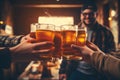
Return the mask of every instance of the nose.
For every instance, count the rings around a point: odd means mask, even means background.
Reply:
[[[86,15],[86,18],[89,18],[90,16],[91,15]]]

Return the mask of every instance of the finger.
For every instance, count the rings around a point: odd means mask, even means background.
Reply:
[[[28,41],[32,43],[36,43],[37,41],[37,40],[33,38],[29,38],[29,40]]]
[[[36,54],[46,54],[52,51],[50,49],[46,49],[44,50],[34,50],[33,53]]]
[[[21,44],[28,43],[30,41],[27,40],[25,40],[20,43]]]
[[[37,47],[45,45],[54,45],[54,43],[53,42],[45,41],[47,42],[44,42],[32,43],[35,44],[36,48]]]
[[[42,53],[46,53],[47,51],[47,53],[51,51],[50,49],[46,49],[44,50],[40,50],[37,52]]]
[[[54,43],[50,41],[46,41],[47,44],[54,45]]]
[[[87,46],[91,49],[96,51],[98,48],[96,45],[91,42],[87,41]]]
[[[76,49],[80,49],[80,47],[74,44],[72,44],[71,47]]]
[[[78,50],[81,54],[81,48],[83,48],[77,45],[73,44],[71,46],[72,48]]]

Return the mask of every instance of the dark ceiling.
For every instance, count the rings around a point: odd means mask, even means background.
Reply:
[[[84,3],[93,1],[94,2],[97,4],[104,4],[110,1],[111,0],[9,0],[7,1],[11,1],[10,2],[13,6],[17,6],[18,8],[18,6],[22,7],[20,6],[25,7],[37,7],[46,8],[44,7],[51,8],[65,8],[68,7],[66,8],[71,7],[69,8],[74,7],[72,8],[77,7],[82,7],[80,6]]]
[[[14,4],[80,4],[86,0],[9,0]]]
[[[108,2],[110,0],[8,0],[13,4],[81,4],[85,2],[91,1],[98,2],[96,3],[100,2],[105,3],[103,2]]]

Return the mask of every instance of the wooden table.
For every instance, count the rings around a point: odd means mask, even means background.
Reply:
[[[58,71],[59,73],[59,67],[57,66],[51,66],[47,67],[50,71],[51,76],[49,77],[47,77],[41,78],[42,74],[42,72],[35,73],[34,71],[36,71],[36,69],[33,69],[33,64],[34,66],[35,61],[31,61],[29,65],[25,68],[24,72],[18,77],[18,80],[59,80],[59,76]],[[39,71],[43,69],[43,68],[40,61],[38,61],[38,64],[37,62],[36,66],[39,65],[39,68],[37,69],[41,69]],[[40,68],[40,66],[41,66],[41,67]],[[31,70],[32,70],[32,71],[31,72]]]

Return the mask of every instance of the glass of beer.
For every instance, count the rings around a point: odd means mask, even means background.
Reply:
[[[39,24],[39,22],[36,26],[36,41],[39,42],[49,41],[54,42],[54,39],[55,35],[54,30],[55,26],[51,24]],[[52,54],[51,53],[47,54],[42,54],[40,55],[47,58],[48,56],[48,58],[52,56]],[[41,49],[52,48],[53,46],[46,45],[46,46],[41,47]]]
[[[87,35],[87,31],[86,27],[78,27],[77,32],[77,40],[76,38],[77,45],[82,46],[84,46],[86,43]]]
[[[62,54],[64,58],[65,56],[67,60],[68,58],[68,60],[72,57],[73,57],[75,52],[77,51],[71,48],[71,44],[76,44],[77,30],[77,26],[75,25],[63,25],[62,27],[61,25],[62,31],[62,49],[63,47],[62,51],[63,53]]]
[[[54,29],[55,31],[55,25],[49,24],[42,24],[38,23],[36,26],[36,41],[39,42],[49,41],[54,43],[55,34]],[[54,51],[55,50],[45,53],[42,52],[40,55],[40,58],[42,62],[43,68],[42,74],[41,78],[43,78],[50,77],[48,78],[52,77],[50,69],[48,67],[47,62],[50,61],[51,61],[51,58],[52,60],[54,53],[53,55]],[[45,45],[39,48],[44,50],[45,49],[52,48],[50,49],[55,48],[53,46],[49,45]]]

